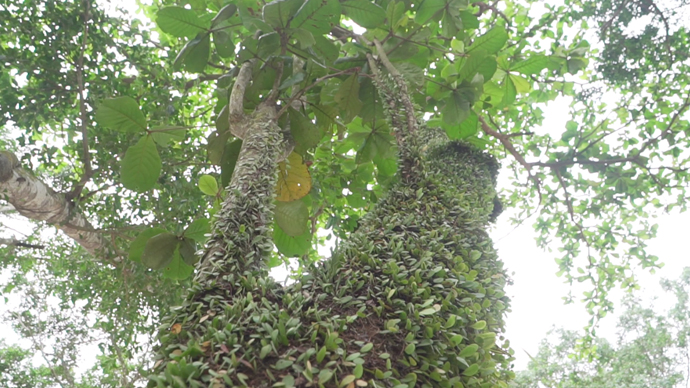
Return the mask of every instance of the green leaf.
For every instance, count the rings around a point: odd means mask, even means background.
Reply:
[[[306,74],[302,71],[299,72],[289,77],[284,80],[279,87],[279,90],[283,90],[288,88],[296,84],[298,84],[304,80]]]
[[[175,235],[166,232],[153,236],[146,242],[145,247],[141,256],[141,263],[148,267],[155,270],[162,269],[172,262],[176,250],[180,241],[179,241]]]
[[[300,112],[289,107],[290,130],[296,143],[297,143],[294,151],[300,154],[304,154],[308,150],[318,145],[324,134],[314,123]]]
[[[443,126],[449,138],[454,140],[465,139],[472,136],[476,135],[478,131],[478,117],[476,113],[471,110],[468,117],[459,124],[461,125],[449,125]]]
[[[141,256],[143,252],[147,242],[150,238],[159,234],[167,232],[166,230],[161,228],[148,228],[139,233],[135,239],[130,245],[129,250],[128,258],[135,262],[141,262]]]
[[[462,373],[467,376],[472,376],[479,372],[479,365],[477,364],[472,364]]]
[[[95,119],[99,125],[123,132],[139,132],[147,130],[146,118],[139,108],[139,104],[131,97],[124,96],[124,97],[113,98],[104,100],[97,106],[96,110]]]
[[[216,196],[219,192],[219,188],[218,184],[216,180],[213,176],[204,174],[200,177],[198,186],[201,191],[205,194],[211,196]]]
[[[415,22],[421,24],[425,24],[431,20],[436,16],[439,16],[441,11],[445,8],[447,4],[447,0],[423,0],[419,6],[416,12],[415,17]]]
[[[275,367],[276,370],[282,370],[287,368],[291,366],[294,362],[290,360],[282,359],[281,359],[276,362]]]
[[[208,158],[211,163],[219,166],[222,162],[222,157],[223,157],[227,142],[231,135],[229,131],[223,132],[214,131],[209,136],[207,140],[207,146],[206,146]]]
[[[275,245],[279,252],[288,257],[298,257],[308,253],[311,246],[311,242],[312,236],[310,231],[308,230],[300,236],[289,236],[276,224],[274,224],[274,231],[273,236]]]
[[[217,27],[222,23],[233,16],[237,11],[237,5],[230,3],[232,4],[228,4],[219,10],[218,14],[212,19],[211,23],[211,27],[213,28]]]
[[[487,325],[486,321],[482,320],[480,320],[473,324],[471,327],[477,330],[481,330],[485,328]]]
[[[345,123],[350,122],[359,112],[361,110],[362,104],[358,97],[359,93],[359,83],[357,79],[357,74],[353,74],[343,82],[334,97],[334,101],[336,102],[343,113]]]
[[[177,37],[193,37],[209,28],[210,23],[199,18],[194,11],[176,6],[163,7],[158,12],[156,22],[159,28],[163,31]]]
[[[367,0],[352,0],[342,3],[342,7],[343,13],[359,25],[365,28],[376,28],[380,26],[385,22],[386,16],[385,10],[375,3]]]
[[[477,17],[471,12],[467,11],[461,11],[459,16],[463,24],[464,29],[466,30],[479,28],[479,21]]]
[[[459,354],[460,357],[465,358],[466,358],[473,355],[478,351],[479,347],[479,345],[475,344],[471,344],[464,348]]]
[[[529,75],[535,74],[539,74],[541,71],[549,66],[550,61],[549,57],[542,55],[532,55],[531,57],[525,60],[519,62],[511,66],[510,69],[512,71],[516,71],[522,74]]]
[[[519,93],[528,93],[531,89],[531,85],[528,80],[520,76],[512,74],[509,74],[509,77],[513,83],[515,87],[516,92]]]
[[[469,116],[470,106],[469,101],[456,91],[454,91],[449,98],[446,99],[446,103],[442,111],[443,122],[449,125],[455,125],[462,121]]]
[[[338,57],[339,53],[339,48],[330,40],[321,35],[315,35],[314,38],[314,45],[308,49],[310,52],[317,57],[325,60],[325,64],[329,65],[335,62]]]
[[[234,57],[235,53],[235,45],[232,39],[230,32],[223,30],[218,30],[212,32],[214,45],[219,56],[223,58],[227,58]]]
[[[504,93],[503,98],[501,104],[503,106],[507,106],[512,105],[515,101],[517,94],[516,88],[513,82],[511,77],[506,77],[504,83]]]
[[[303,4],[303,0],[274,0],[264,6],[262,12],[264,21],[268,24],[275,28],[286,28],[290,19],[295,14]]]
[[[129,147],[121,164],[121,180],[125,188],[139,192],[144,192],[152,189],[155,185],[162,169],[162,163],[152,136],[147,135],[143,137],[134,145]]]
[[[182,258],[178,249],[174,253],[172,261],[169,263],[163,271],[163,277],[174,280],[182,280],[188,278],[192,274],[194,270],[193,266],[187,264]]]
[[[184,64],[186,71],[193,73],[200,73],[206,68],[210,54],[210,33],[201,33],[187,43],[180,52],[176,58],[172,68],[179,70],[182,64]]]
[[[432,315],[436,313],[437,311],[435,308],[431,307],[420,311],[419,314],[421,316]]]
[[[220,163],[221,169],[221,182],[224,187],[228,187],[230,183],[233,175],[234,169],[240,153],[242,145],[242,139],[237,139],[232,142],[226,144]]]
[[[471,46],[467,49],[467,54],[477,50],[485,50],[489,54],[494,54],[501,50],[507,41],[508,35],[504,27],[500,26],[496,26],[483,35],[475,39]]]
[[[275,209],[275,221],[288,236],[295,237],[303,234],[308,230],[309,211],[305,203],[301,199],[289,202],[283,202],[277,201]]]
[[[307,0],[297,12],[289,25],[293,28],[303,28],[315,34],[327,34],[332,28],[332,27],[339,24],[341,12],[341,3],[337,0]]]
[[[483,50],[476,50],[471,53],[458,73],[457,80],[458,82],[462,81],[466,79],[472,79],[477,72],[487,56],[487,52]]]
[[[280,41],[280,37],[276,31],[260,36],[258,41],[257,56],[261,58],[265,59],[271,56],[278,54],[281,45]]]
[[[183,231],[183,236],[194,240],[200,243],[204,243],[207,239],[206,233],[207,235],[211,232],[209,220],[206,218],[199,218],[188,225],[184,232]]]
[[[153,138],[156,143],[162,146],[168,146],[172,143],[184,141],[186,136],[186,128],[177,126],[156,126],[158,127],[153,127],[150,131]]]
[[[179,250],[179,254],[183,261],[188,265],[193,266],[201,258],[196,255],[196,245],[195,241],[189,238],[184,238],[180,243],[178,250]]]

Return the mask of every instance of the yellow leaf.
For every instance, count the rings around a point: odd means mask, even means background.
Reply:
[[[181,324],[177,323],[176,323],[171,326],[170,330],[172,334],[178,334],[181,332],[182,326]]]
[[[278,163],[279,172],[277,186],[277,200],[283,202],[288,202],[300,199],[307,195],[311,189],[311,177],[306,164],[304,164],[300,155],[294,152],[288,156],[286,161]]]

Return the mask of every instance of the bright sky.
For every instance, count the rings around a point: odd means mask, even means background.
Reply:
[[[552,327],[563,327],[567,329],[579,330],[585,326],[589,318],[582,303],[564,306],[561,298],[569,293],[569,286],[563,283],[563,278],[556,278],[557,266],[553,255],[542,251],[536,247],[531,222],[526,222],[517,229],[509,223],[510,214],[508,209],[501,217],[491,233],[500,255],[515,283],[506,290],[512,300],[512,311],[507,318],[507,336],[511,342],[517,358],[515,364],[516,370],[525,369],[529,358],[525,352],[534,355],[540,342]],[[649,252],[656,255],[665,263],[665,267],[654,275],[643,274],[639,271],[641,285],[647,292],[643,295],[662,295],[658,283],[662,277],[674,279],[679,275],[688,258],[686,225],[690,224],[690,215],[668,215],[658,219],[659,226],[658,237],[649,243]],[[546,121],[543,127],[552,128],[564,128],[568,117],[567,104],[560,102],[550,104],[549,109],[545,109]],[[604,319],[598,333],[614,342],[616,318],[615,314]],[[24,228],[25,224],[14,217],[10,220],[4,215],[0,215],[0,221],[6,225],[16,228]],[[17,338],[8,337],[7,334],[12,332],[10,328],[0,322],[0,338],[4,338],[11,343],[17,342]],[[5,234],[8,230],[0,229],[0,237],[10,237]],[[4,306],[0,306],[0,315],[4,313]],[[619,298],[622,293],[614,294],[614,298]],[[504,177],[511,173],[504,172]],[[93,359],[85,356],[84,360]]]

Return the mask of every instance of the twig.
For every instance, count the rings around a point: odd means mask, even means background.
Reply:
[[[508,25],[510,25],[510,21],[507,17],[502,11],[498,10],[495,3],[493,4],[487,4],[483,2],[479,1],[480,2],[475,2],[471,4],[474,6],[480,7],[478,12],[474,14],[476,17],[480,17],[482,14],[488,10],[491,10],[494,14],[498,15],[505,20]]]
[[[512,156],[530,173],[531,171],[532,164],[527,162],[524,158],[514,147],[510,140],[510,136],[501,133],[491,128],[486,122],[483,117],[478,115],[479,122],[481,123],[482,130],[487,134],[497,139]]]

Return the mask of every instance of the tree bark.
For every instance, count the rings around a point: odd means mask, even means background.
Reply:
[[[83,247],[86,251],[94,255],[103,255],[116,261],[122,260],[110,252],[111,247],[101,234],[96,232],[83,213],[70,202],[66,200],[64,194],[56,192],[35,176],[21,167],[15,155],[8,151],[0,151],[0,198],[9,202],[16,210],[20,214],[32,220],[43,221],[56,227]]]

